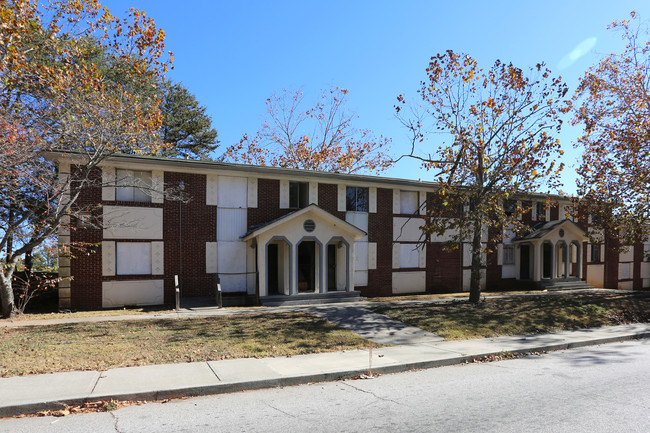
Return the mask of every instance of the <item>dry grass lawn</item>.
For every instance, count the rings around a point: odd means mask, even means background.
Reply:
[[[290,312],[286,313],[240,315],[196,318],[143,320],[0,328],[0,377],[80,370],[102,370],[118,367],[252,357],[287,356],[302,354],[354,349],[367,346],[367,341],[357,335],[307,313]]]
[[[399,305],[392,306],[384,305],[373,306],[372,310],[442,336],[446,339],[462,339],[481,338],[508,335],[543,333],[563,330],[587,328],[641,321],[650,321],[650,294],[646,293],[633,294],[545,295],[495,299],[487,298],[475,306],[464,300],[438,304]]]

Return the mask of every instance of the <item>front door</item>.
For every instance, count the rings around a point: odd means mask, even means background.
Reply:
[[[306,240],[300,243],[298,247],[298,292],[302,293],[307,292],[315,292],[316,254],[315,242]]]

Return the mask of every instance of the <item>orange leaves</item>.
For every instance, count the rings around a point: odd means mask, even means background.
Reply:
[[[302,91],[285,91],[279,95],[275,95],[267,99],[267,116],[261,128],[253,139],[243,138],[241,144],[227,148],[227,156],[235,161],[312,170],[341,172],[380,171],[388,167],[392,161],[386,151],[391,140],[381,137],[375,137],[370,131],[357,129],[352,126],[356,116],[345,111],[345,101],[348,91],[338,87],[322,92],[319,100],[305,108]]]

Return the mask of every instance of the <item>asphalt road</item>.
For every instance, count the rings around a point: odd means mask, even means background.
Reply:
[[[572,350],[491,363],[479,363],[383,376],[369,380],[353,380],[199,398],[129,407],[108,413],[83,414],[59,418],[50,417],[0,420],[0,432],[82,432],[86,433],[191,432],[481,432],[650,432],[650,339]]]

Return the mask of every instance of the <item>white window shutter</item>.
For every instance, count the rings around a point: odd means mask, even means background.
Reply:
[[[206,175],[206,205],[215,206],[218,204],[218,175]]]
[[[399,214],[401,211],[401,205],[400,190],[398,189],[394,189],[393,192],[393,214]]]
[[[337,210],[343,212],[347,211],[346,210],[346,195],[347,189],[345,185],[338,185],[337,204]]]
[[[289,198],[290,194],[289,193],[289,181],[287,180],[280,180],[280,203],[279,207],[282,209],[286,209],[290,207]]]
[[[257,208],[258,204],[258,182],[257,178],[248,178],[247,193],[247,208]]]
[[[151,263],[152,268],[150,273],[153,275],[164,275],[164,242],[157,241],[151,243],[151,256],[152,254]]]
[[[102,167],[102,201],[115,201],[115,190],[116,172],[114,167]]]
[[[113,241],[102,241],[102,276],[115,276],[116,270],[116,265],[115,242]]]
[[[377,211],[377,188],[375,187],[370,187],[369,190],[369,212],[372,213],[376,213]]]
[[[309,204],[313,204],[318,205],[318,183],[316,182],[309,182]]]
[[[151,199],[152,203],[164,203],[164,172],[160,170],[153,170],[152,173],[152,188]]]

